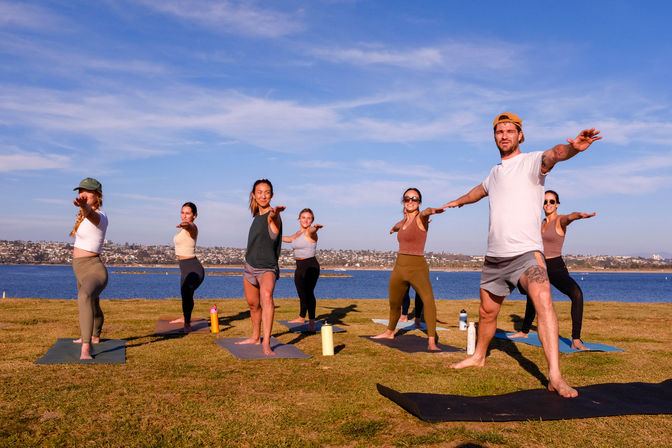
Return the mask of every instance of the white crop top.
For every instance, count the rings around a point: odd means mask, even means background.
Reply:
[[[108,220],[104,212],[100,210],[94,210],[100,217],[100,222],[98,226],[96,226],[86,217],[80,224],[75,234],[75,240],[74,247],[88,251],[100,254],[102,250],[108,224]]]
[[[177,256],[188,257],[195,257],[195,253],[196,239],[191,238],[190,234],[187,230],[183,228],[174,236],[175,252]]]

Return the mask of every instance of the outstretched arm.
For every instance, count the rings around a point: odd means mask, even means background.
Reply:
[[[268,217],[268,221],[271,231],[276,234],[279,233],[282,222],[280,217],[280,213],[285,210],[286,206],[275,206],[270,212]]]
[[[317,240],[317,231],[324,226],[320,224],[315,224],[310,226],[307,230],[308,236],[310,239]]]
[[[563,144],[557,145],[546,151],[542,155],[542,162],[541,171],[544,175],[549,172],[557,162],[568,160],[580,152],[585,151],[593,142],[602,138],[602,137],[598,135],[600,131],[593,128],[582,130],[575,139],[567,139],[568,144]]]
[[[446,210],[443,208],[427,208],[420,212],[419,216],[423,225],[426,229],[429,221],[429,217],[434,214],[437,214],[442,213]]]
[[[183,228],[184,229],[190,234],[191,238],[196,238],[197,234],[197,229],[196,225],[192,222],[188,222],[184,221],[182,222],[175,227],[179,228]]]
[[[589,218],[593,217],[597,214],[594,212],[591,214],[580,212],[574,212],[567,215],[560,215],[560,224],[563,230],[564,231],[569,224],[576,220]]]
[[[443,205],[442,207],[443,209],[448,208],[461,207],[466,204],[475,203],[488,195],[481,183],[466,194],[457,199]]]
[[[80,207],[83,217],[89,220],[93,225],[97,227],[100,223],[101,219],[99,214],[88,204],[86,199],[78,197],[72,202],[76,207]]]

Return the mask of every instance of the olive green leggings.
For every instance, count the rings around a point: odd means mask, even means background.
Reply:
[[[73,270],[77,279],[78,296],[79,318],[82,343],[90,343],[92,336],[99,337],[103,326],[104,318],[102,310],[99,303],[99,296],[106,286],[108,279],[107,271],[99,256],[94,256],[90,257],[73,258]]]
[[[394,268],[390,277],[389,288],[389,295],[390,309],[388,330],[394,331],[400,317],[402,304],[404,296],[410,284],[419,296],[420,296],[424,306],[424,313],[428,336],[432,337],[436,335],[436,309],[433,292],[429,276],[429,269],[424,256],[398,254]]]

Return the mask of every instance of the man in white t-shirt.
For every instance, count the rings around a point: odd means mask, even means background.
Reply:
[[[488,245],[481,278],[478,337],[475,354],[450,367],[457,369],[484,366],[488,346],[496,330],[497,318],[503,299],[518,286],[527,292],[532,299],[538,315],[538,331],[550,371],[548,389],[564,397],[576,397],[579,393],[567,384],[562,377],[559,367],[558,336],[558,322],[552,303],[550,286],[543,255],[540,214],[544,196],[544,182],[547,174],[557,162],[566,160],[587,149],[593,142],[602,138],[594,128],[583,130],[574,140],[567,139],[568,144],[561,144],[543,152],[521,153],[518,145],[524,141],[522,121],[516,114],[502,113],[497,116],[493,123],[495,141],[500,152],[501,163],[493,167],[486,180],[461,197],[444,205],[443,207],[459,207],[476,202],[489,196],[490,215]]]

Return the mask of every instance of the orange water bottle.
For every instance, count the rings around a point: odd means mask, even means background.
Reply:
[[[210,310],[211,328],[211,332],[214,333],[219,333],[219,328],[218,313],[216,305],[214,303]]]

